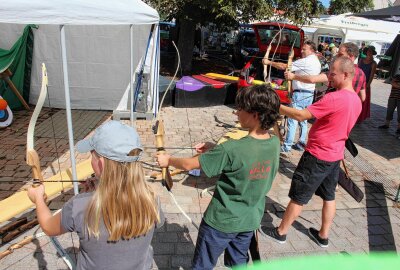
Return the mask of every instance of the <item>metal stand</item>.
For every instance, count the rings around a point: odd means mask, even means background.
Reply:
[[[143,112],[133,112],[132,116],[131,113],[131,112],[127,110],[123,111],[119,110],[114,110],[112,116],[113,120],[119,120],[117,121],[124,119],[130,119],[133,121],[137,120],[138,119],[152,120],[154,118],[154,114],[151,112],[141,113]]]

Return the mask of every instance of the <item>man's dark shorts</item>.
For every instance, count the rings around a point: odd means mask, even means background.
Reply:
[[[294,201],[300,204],[307,204],[314,193],[326,201],[331,201],[335,199],[335,190],[338,182],[340,165],[340,161],[329,162],[318,159],[308,152],[306,150],[302,156],[294,173],[289,193],[289,197]]]

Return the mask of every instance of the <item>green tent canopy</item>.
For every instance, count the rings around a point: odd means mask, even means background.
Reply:
[[[23,34],[9,50],[3,49],[0,48],[0,74],[8,69],[12,72],[11,80],[22,96],[27,103],[29,102],[30,81],[33,47],[33,33],[32,28],[38,28],[34,25],[27,25],[24,29]],[[10,109],[18,109],[22,107],[21,103],[5,81],[0,79],[0,95],[8,102]]]

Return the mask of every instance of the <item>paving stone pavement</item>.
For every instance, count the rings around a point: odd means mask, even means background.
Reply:
[[[317,254],[366,253],[377,251],[393,251],[399,253],[400,247],[400,210],[394,200],[400,181],[400,141],[394,136],[395,128],[394,122],[389,130],[382,131],[376,128],[384,121],[390,86],[376,79],[372,86],[372,95],[371,118],[353,128],[351,137],[359,149],[359,156],[353,159],[348,156],[346,162],[351,177],[365,193],[364,199],[359,204],[340,188],[337,192],[337,211],[330,237],[330,244],[328,248],[321,248],[314,243],[307,234],[307,229],[312,226],[318,228],[320,224],[322,201],[318,198],[313,198],[289,232],[286,244],[278,244],[268,239],[260,237],[260,250],[263,260],[269,260],[284,257],[313,255]],[[158,181],[149,180],[150,184],[160,196],[166,217],[166,224],[156,231],[153,241],[154,255],[154,269],[189,269],[197,236],[197,229],[188,222],[174,204],[166,191]],[[181,108],[165,107],[163,112],[166,129],[166,146],[190,146],[201,141],[217,141],[236,122],[231,108],[224,106],[206,108]],[[20,188],[23,184],[10,181],[30,179],[30,169],[25,164],[25,137],[30,114],[24,111],[15,112],[15,118],[12,126],[2,131],[6,138],[0,150],[0,199],[7,197]],[[0,269],[66,269],[66,265],[58,255],[47,237],[43,237],[1,260]],[[268,196],[265,215],[261,224],[270,227],[278,225],[289,200],[287,196],[292,175],[302,153],[294,150],[286,157],[281,158],[279,173]],[[208,179],[203,175],[196,177],[182,174],[175,177],[173,193],[181,206],[196,223],[200,223],[202,214],[210,201],[211,195],[200,196],[200,191],[213,185],[217,179]],[[47,176],[51,175],[59,169],[53,138],[37,138],[36,145]],[[154,137],[152,133],[150,121],[138,120],[135,124],[140,134],[144,146],[154,146]],[[74,260],[79,245],[76,235],[69,233],[56,237]],[[69,166],[68,140],[57,137],[61,169]],[[72,196],[72,191],[66,191],[50,203],[51,209],[59,209],[66,200]],[[151,165],[155,163],[152,155],[155,150],[147,147],[144,159],[147,163],[147,173],[151,172]],[[38,124],[42,123],[60,110],[48,109],[41,114]],[[170,150],[175,155],[185,156],[192,155],[192,150]],[[17,238],[12,243],[41,230],[36,227]],[[222,255],[215,269],[224,269]],[[101,122],[109,118],[109,113],[104,115],[99,123],[94,124],[93,128]],[[78,161],[85,159],[89,155],[77,155]],[[0,251],[5,250],[9,244],[0,246]],[[33,216],[33,212],[28,211],[26,215]]]

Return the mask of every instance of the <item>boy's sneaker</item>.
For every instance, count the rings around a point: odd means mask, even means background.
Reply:
[[[259,229],[260,234],[267,237],[273,240],[278,243],[283,244],[286,242],[286,235],[279,235],[278,230],[277,232],[277,227],[273,228],[268,228],[264,226],[260,226],[262,227]]]
[[[319,246],[324,248],[328,247],[329,241],[328,239],[321,238],[319,235],[319,231],[314,228],[310,227],[312,228],[309,228],[308,232],[310,236]]]

